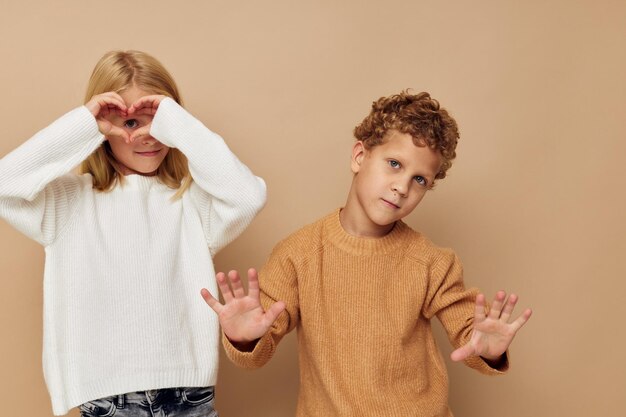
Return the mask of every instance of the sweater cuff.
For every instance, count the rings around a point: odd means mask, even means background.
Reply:
[[[236,365],[240,367],[249,369],[262,367],[271,357],[273,352],[271,340],[269,333],[268,333],[258,340],[253,350],[249,352],[243,352],[237,349],[223,332],[222,335],[222,343],[228,358]]]
[[[205,128],[201,122],[194,117],[175,101],[171,97],[167,97],[162,100],[154,117],[152,123],[150,130],[150,135],[157,139],[158,141],[171,148],[176,148],[175,140],[179,137],[185,137],[185,133],[192,132],[199,127]]]
[[[509,362],[509,354],[508,349],[503,355],[497,368],[491,367],[483,358],[478,356],[472,357],[466,360],[466,364],[484,374],[489,375],[500,375],[506,373],[508,370],[510,365]]]

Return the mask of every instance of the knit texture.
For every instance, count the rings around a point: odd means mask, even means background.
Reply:
[[[460,262],[452,251],[436,247],[429,240],[400,221],[389,234],[381,238],[363,238],[350,235],[341,227],[338,211],[298,231],[277,245],[260,274],[262,304],[266,307],[278,300],[284,301],[287,307],[274,324],[270,332],[260,339],[252,352],[240,352],[223,336],[223,343],[229,358],[240,366],[249,368],[260,367],[272,357],[281,338],[291,330],[297,329],[300,371],[300,389],[296,416],[379,416],[416,417],[453,416],[448,407],[448,380],[444,362],[433,337],[430,320],[436,316],[443,325],[453,346],[458,347],[467,342],[471,333],[476,291],[464,289]],[[491,369],[481,358],[471,358],[466,364],[486,374],[497,374],[507,369],[508,362],[499,370]]]
[[[84,106],[69,112],[0,161],[0,217],[45,247],[44,298],[44,372],[55,415],[61,415],[79,404],[102,397],[134,391],[183,386],[208,386],[215,385],[218,365],[219,326],[216,316],[210,313],[198,292],[204,286],[217,296],[212,256],[244,230],[265,203],[265,184],[237,159],[219,136],[208,129],[170,98],[161,102],[152,124],[151,134],[165,145],[178,148],[188,157],[193,183],[181,199],[171,200],[176,191],[159,182],[156,176],[127,175],[123,184],[106,193],[92,189],[92,176],[69,173],[73,168],[101,145],[104,139],[92,114]]]

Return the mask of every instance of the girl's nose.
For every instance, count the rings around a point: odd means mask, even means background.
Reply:
[[[146,136],[142,136],[141,140],[142,144],[147,145],[151,145],[155,143],[157,141],[153,137],[149,135],[144,135]]]

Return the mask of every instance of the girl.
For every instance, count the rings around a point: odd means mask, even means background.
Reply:
[[[181,100],[173,78],[156,59],[140,51],[107,52],[97,64],[89,81],[85,105],[67,113],[0,161],[0,216],[29,237],[44,245],[46,256],[44,279],[44,372],[55,415],[61,415],[80,404],[81,416],[217,416],[213,408],[213,388],[217,374],[219,335],[217,317],[207,314],[197,290],[207,285],[217,295],[212,256],[241,233],[265,203],[265,183],[242,164],[219,137],[181,107]],[[71,169],[82,162],[81,175],[72,174]]]

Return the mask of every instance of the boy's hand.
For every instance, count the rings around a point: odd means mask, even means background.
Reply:
[[[503,290],[498,292],[487,316],[485,312],[485,298],[483,294],[478,294],[476,300],[473,332],[469,342],[451,353],[451,360],[460,361],[472,356],[480,356],[489,361],[496,361],[508,348],[517,332],[528,320],[533,312],[527,308],[517,319],[508,323],[518,298],[515,294],[511,294],[505,302],[506,294]]]
[[[135,115],[147,115],[151,117],[155,115],[161,102],[167,96],[161,95],[151,95],[147,96],[144,96],[138,99],[128,110],[128,116]],[[149,135],[151,127],[151,123],[150,123],[134,131],[130,137],[130,142],[134,142],[138,138]]]
[[[216,275],[217,282],[224,299],[223,305],[211,295],[208,290],[203,288],[200,293],[208,305],[217,313],[223,331],[231,342],[244,343],[255,341],[264,335],[269,329],[278,316],[285,308],[285,303],[281,301],[275,302],[266,312],[260,304],[260,294],[257,270],[253,269],[248,269],[248,292],[246,296],[238,271],[230,271],[227,275],[221,272]]]
[[[128,111],[124,102],[121,96],[114,92],[106,92],[92,97],[85,105],[85,106],[92,114],[96,119],[100,131],[107,139],[113,137],[120,137],[127,143],[130,138],[126,131],[112,124],[106,117],[112,114],[116,114],[122,117],[126,117]]]

